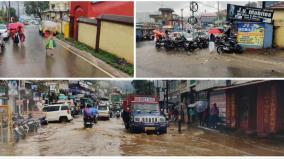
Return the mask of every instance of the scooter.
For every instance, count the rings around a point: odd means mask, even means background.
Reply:
[[[223,42],[218,42],[217,49],[217,51],[219,54],[224,53],[235,53],[239,54],[243,53],[243,49],[238,43],[237,45],[237,41],[233,38],[229,38],[226,40],[221,41]]]
[[[120,118],[120,112],[118,111],[116,111],[116,118]]]
[[[93,119],[91,117],[87,117],[85,118],[84,119],[84,128],[92,128],[93,126]]]

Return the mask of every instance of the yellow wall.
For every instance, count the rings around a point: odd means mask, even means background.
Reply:
[[[129,63],[133,64],[134,58],[134,35],[133,37],[134,30],[132,26],[102,21],[101,23],[100,42],[100,49],[101,49],[116,55],[117,56],[126,59]]]
[[[274,10],[273,21],[274,19],[274,44],[277,46],[275,47],[280,47],[284,48],[284,10]]]
[[[87,24],[83,23],[79,23],[78,26],[78,41],[84,43],[89,46],[95,48],[96,46],[96,41],[97,27],[94,25]]]
[[[64,38],[69,38],[69,22],[64,21],[62,22],[63,30]]]

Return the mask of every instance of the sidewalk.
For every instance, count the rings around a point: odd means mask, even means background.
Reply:
[[[97,58],[88,52],[81,50],[78,49],[67,42],[59,39],[57,38],[55,38],[56,42],[61,45],[67,49],[69,49],[72,53],[88,62],[106,73],[113,78],[117,77],[118,78],[126,78],[131,77],[130,75],[126,74],[127,73],[120,71],[122,70],[117,69],[110,65],[98,58]]]

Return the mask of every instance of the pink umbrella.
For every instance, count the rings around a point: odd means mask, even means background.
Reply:
[[[8,25],[8,29],[17,29],[19,26],[24,27],[24,24],[20,23],[21,22],[18,22],[14,23],[9,23]]]
[[[208,30],[208,34],[215,34],[213,35],[218,34],[222,34],[222,31],[220,29],[216,28],[213,28]]]

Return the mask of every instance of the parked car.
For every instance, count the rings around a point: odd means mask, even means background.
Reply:
[[[65,122],[69,121],[68,122],[72,120],[74,118],[71,115],[70,107],[68,105],[64,104],[53,104],[55,105],[50,105],[43,107],[42,111],[46,113],[46,120],[50,122],[51,121],[56,121]]]
[[[7,28],[5,24],[0,24],[0,33],[4,41],[7,41],[9,37],[8,29]]]
[[[110,116],[110,110],[108,106],[104,105],[99,105],[97,108],[98,114],[98,118],[100,119],[104,119],[102,118],[109,120]]]

